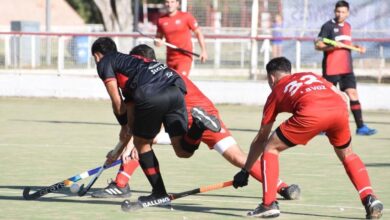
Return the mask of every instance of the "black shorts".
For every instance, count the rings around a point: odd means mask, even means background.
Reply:
[[[153,96],[145,96],[141,101],[137,100],[135,104],[133,135],[147,139],[153,139],[159,132],[163,123],[166,131],[170,137],[184,135],[187,131],[188,118],[183,93],[177,86],[170,86],[161,92]]]
[[[339,84],[341,92],[351,88],[356,89],[356,78],[354,74],[355,73],[347,73],[349,74],[333,75],[328,75],[324,74],[323,77],[328,81],[332,83],[333,83],[333,85],[337,86],[338,82]]]

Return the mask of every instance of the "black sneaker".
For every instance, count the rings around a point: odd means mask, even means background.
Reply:
[[[254,210],[247,213],[247,216],[254,217],[270,218],[277,217],[280,215],[280,211],[279,209],[278,202],[277,201],[273,201],[270,206],[266,206],[262,204],[259,204]]]
[[[130,197],[131,195],[131,193],[130,188],[128,184],[123,188],[118,187],[114,181],[112,181],[106,188],[93,192],[91,196],[95,198],[123,198]]]
[[[382,215],[383,208],[383,204],[372,195],[367,195],[369,196],[365,197],[363,202],[366,210],[366,219],[379,219]]]
[[[138,202],[142,207],[157,206],[171,206],[171,200],[168,194],[157,194],[153,193],[147,196],[141,196],[138,198]]]
[[[295,184],[291,184],[290,186],[282,188],[279,193],[284,199],[289,200],[298,200],[300,197],[301,190],[300,190],[299,186]]]
[[[218,118],[212,115],[207,114],[202,108],[198,107],[193,107],[191,110],[191,114],[193,118],[195,123],[202,128],[210,130],[214,132],[219,132],[221,129],[220,120],[219,122]]]

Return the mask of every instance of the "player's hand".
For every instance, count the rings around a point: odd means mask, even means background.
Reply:
[[[208,58],[207,52],[206,51],[202,51],[200,54],[200,57],[199,57],[202,63],[206,63],[205,62]]]
[[[114,150],[111,150],[107,153],[106,158],[106,165],[110,165],[111,164],[115,161],[116,161],[119,156],[120,155],[116,155],[112,152],[114,152]]]
[[[247,170],[243,169],[241,169],[241,171],[237,173],[234,177],[233,184],[234,188],[243,187],[247,185],[248,185],[249,172]]]
[[[366,53],[366,48],[362,46],[355,46],[361,50],[358,52],[362,54]]]
[[[130,160],[134,159],[138,160],[139,159],[138,152],[134,146],[135,145],[129,144],[128,144],[124,150],[121,157],[123,163],[125,164],[129,162]]]

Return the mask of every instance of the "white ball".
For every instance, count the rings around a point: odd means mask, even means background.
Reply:
[[[77,193],[78,192],[80,187],[79,186],[77,183],[73,183],[70,187],[71,194],[72,193]]]

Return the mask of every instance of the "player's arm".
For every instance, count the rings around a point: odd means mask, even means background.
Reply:
[[[204,36],[201,31],[200,28],[196,28],[194,31],[194,33],[197,39],[201,49],[200,58],[201,62],[205,63],[204,62],[206,61],[208,57],[206,48]]]
[[[263,152],[273,125],[273,122],[270,123],[265,125],[261,125],[261,126],[257,134],[253,140],[251,144],[247,159],[244,168],[245,170],[250,171],[254,163],[259,157]]]
[[[332,31],[333,31],[331,26],[329,26],[326,22],[321,28],[321,29],[316,40],[315,41],[314,46],[315,44],[315,49],[321,51],[331,51],[336,49],[340,46],[334,45],[332,45],[324,43],[323,40],[325,38],[330,38]]]

